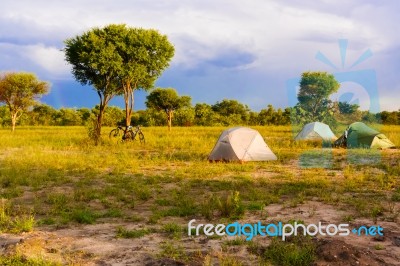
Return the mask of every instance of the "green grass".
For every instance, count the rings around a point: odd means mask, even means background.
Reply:
[[[161,244],[161,250],[159,254],[159,257],[169,258],[174,260],[181,261],[186,261],[189,259],[186,253],[185,252],[183,247],[175,242],[168,241]]]
[[[0,255],[0,265],[5,266],[58,266],[62,264],[60,263],[53,262],[38,258],[27,258],[21,255],[16,254],[8,256]]]
[[[95,223],[96,220],[98,215],[91,210],[86,208],[81,208],[83,209],[74,209],[71,214],[65,214],[66,218],[70,220],[81,224],[91,224]]]
[[[32,231],[35,225],[35,217],[31,214],[24,213],[12,216],[11,217],[12,210],[10,204],[6,200],[2,199],[0,203],[0,232],[2,233],[6,232],[11,233],[17,233],[28,232]]]
[[[263,258],[271,262],[275,265],[290,266],[307,266],[312,264],[316,258],[316,248],[314,243],[309,238],[303,237],[296,237],[287,242],[283,241],[277,238],[273,238],[272,242],[266,249],[262,255]]]
[[[148,229],[143,229],[129,230],[125,228],[121,227],[118,227],[117,229],[116,236],[119,238],[140,238],[146,235],[151,233],[152,231]]]
[[[142,128],[146,138],[145,146],[137,142],[119,144],[109,140],[107,135],[111,128],[103,128],[103,145],[93,146],[87,137],[85,127],[18,127],[13,135],[8,129],[0,129],[0,198],[8,204],[0,218],[0,231],[19,233],[46,226],[57,226],[114,222],[148,223],[178,242],[185,224],[174,220],[187,221],[193,218],[215,222],[245,218],[247,214],[267,216],[263,208],[271,204],[280,204],[285,207],[295,207],[313,199],[342,208],[350,213],[342,219],[349,221],[363,217],[376,221],[387,219],[397,220],[398,210],[391,206],[400,201],[400,170],[398,150],[384,151],[332,149],[324,149],[315,142],[293,142],[292,128],[288,126],[255,127],[260,132],[273,152],[278,156],[278,161],[268,162],[226,163],[209,163],[207,157],[224,127],[174,127],[170,133],[165,127]],[[400,147],[400,126],[383,126],[380,130]],[[121,228],[119,237],[138,237],[154,232],[147,229],[129,230]],[[163,246],[163,254],[169,257],[184,258],[184,253],[171,247],[172,242]]]

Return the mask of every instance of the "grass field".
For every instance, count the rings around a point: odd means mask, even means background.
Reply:
[[[361,257],[359,261],[372,262],[382,260],[389,265],[400,258],[400,249],[396,244],[400,229],[398,217],[400,210],[400,153],[398,149],[381,151],[367,150],[323,149],[318,142],[293,142],[292,127],[286,126],[256,127],[277,156],[279,161],[236,163],[208,163],[207,158],[223,128],[213,127],[173,128],[171,132],[161,127],[143,128],[147,144],[112,142],[106,137],[111,128],[103,128],[104,142],[99,146],[93,146],[84,127],[20,127],[12,135],[8,129],[0,129],[0,229],[5,242],[12,243],[12,238],[22,242],[18,245],[3,245],[0,265],[94,265],[98,263],[120,263],[128,265],[180,263],[198,265],[306,265],[326,259],[320,256],[321,239],[303,238],[285,242],[258,237],[249,242],[241,238],[215,237],[188,237],[187,224],[191,219],[214,224],[232,221],[296,221],[308,222],[322,219],[331,223],[347,222],[353,224],[384,224],[387,229],[384,240],[379,242],[341,239],[356,250],[368,247],[373,255]],[[400,146],[400,126],[384,126],[379,129],[398,147]]]

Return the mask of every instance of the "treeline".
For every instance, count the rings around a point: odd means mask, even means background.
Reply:
[[[236,100],[228,100],[226,99],[213,105],[203,103],[199,103],[194,106],[187,107],[176,110],[172,121],[174,126],[221,126],[244,125],[254,126],[259,125],[289,125],[292,121],[296,120],[297,113],[296,108],[277,109],[270,105],[258,112],[252,111],[248,106],[241,103]],[[83,126],[95,118],[99,111],[98,107],[92,108],[64,108],[56,109],[48,105],[42,104],[34,106],[31,110],[24,113],[18,121],[19,125],[65,126]],[[387,112],[386,111],[376,114],[349,108],[339,108],[335,115],[338,121],[342,123],[350,123],[356,121],[361,121],[369,123],[379,123],[396,125],[400,125],[400,111]],[[165,126],[167,123],[165,112],[150,108],[137,111],[132,114],[131,125],[156,126]],[[108,126],[125,125],[125,111],[119,107],[111,106],[105,109],[103,125]],[[8,108],[5,106],[0,106],[0,124],[3,126],[9,126],[11,122]]]
[[[241,103],[236,100],[224,100],[213,105],[202,103],[192,106],[178,109],[174,112],[172,122],[174,126],[218,126],[241,125],[288,125],[290,122],[290,108],[283,109],[276,109],[271,105],[259,112],[252,111],[248,106]],[[64,108],[56,109],[48,105],[42,104],[35,106],[30,110],[24,113],[18,121],[18,125],[68,126],[78,126],[85,125],[97,116],[99,110],[97,106],[91,109],[87,108]],[[154,126],[163,126],[167,125],[166,116],[164,112],[151,108],[146,109],[133,112],[131,119],[131,125]],[[108,126],[125,125],[125,110],[115,106],[111,106],[106,108],[103,118],[103,126]],[[0,106],[0,125],[5,126],[10,126],[10,115],[7,106]]]

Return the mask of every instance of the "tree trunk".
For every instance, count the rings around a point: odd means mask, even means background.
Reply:
[[[12,113],[11,116],[12,128],[12,132],[16,131],[15,130],[15,128],[17,120],[17,113]]]
[[[124,94],[125,108],[126,118],[125,123],[127,127],[131,124],[131,118],[133,107],[134,101],[134,97],[132,88],[129,82],[123,86],[124,88]]]
[[[131,121],[131,116],[129,111],[127,107],[127,104],[126,106],[126,111],[125,109],[126,113],[126,117],[125,122],[126,127],[128,127],[130,125]]]
[[[97,119],[96,123],[94,139],[96,147],[98,145],[101,137],[101,131],[103,115],[106,107],[102,102],[99,107],[99,114],[97,115]]]
[[[173,111],[169,111],[168,114],[168,130],[171,131],[172,123]]]

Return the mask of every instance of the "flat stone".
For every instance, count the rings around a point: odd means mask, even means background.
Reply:
[[[399,236],[395,236],[393,240],[393,244],[399,247],[400,247],[400,237]]]
[[[9,236],[11,237],[3,238],[5,237],[0,237],[0,247],[5,248],[6,248],[10,246],[15,245],[19,243],[23,242],[23,238],[19,237],[15,237]]]
[[[376,241],[382,242],[385,241],[385,237],[380,235],[373,237],[373,240]]]

